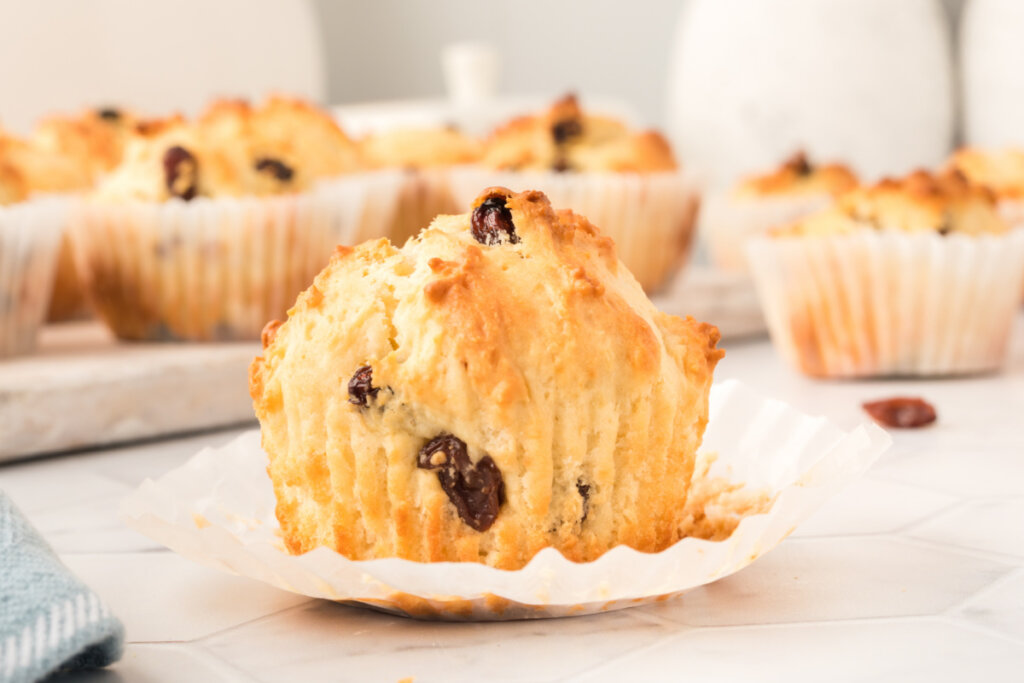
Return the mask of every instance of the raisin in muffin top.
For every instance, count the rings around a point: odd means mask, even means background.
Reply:
[[[616,119],[584,113],[575,96],[569,95],[558,101],[545,112],[516,118],[495,130],[485,143],[482,165],[503,170],[603,172],[651,172],[676,170],[677,166],[668,142],[661,134],[653,131],[633,131]]]
[[[736,187],[734,193],[736,197],[766,197],[791,195],[822,194],[838,195],[853,189],[858,185],[858,179],[849,168],[841,164],[812,164],[803,152],[797,152],[776,169],[767,174],[755,175],[744,178]]]
[[[482,150],[480,141],[449,127],[421,128],[402,128],[369,135],[360,140],[360,150],[365,163],[374,168],[397,168],[418,169],[440,167],[479,161]]]
[[[776,231],[776,235],[802,235],[839,234],[862,230],[877,230],[911,232],[933,231],[943,235],[953,233],[972,235],[1004,233],[1009,229],[996,210],[994,194],[990,189],[970,182],[959,172],[932,173],[920,169],[902,178],[887,178],[872,186],[859,188],[840,196],[832,207]]]
[[[190,200],[196,197],[223,197],[284,194],[306,190],[318,180],[354,171],[360,167],[358,149],[327,113],[303,101],[274,96],[257,108],[241,100],[220,100],[215,102],[195,121],[187,121],[180,116],[138,122],[129,134],[122,163],[97,186],[96,199],[108,201],[164,201],[175,198]]]
[[[949,160],[948,167],[959,171],[971,181],[989,187],[1001,198],[1010,198],[1017,199],[1024,198],[1024,149],[1008,147],[1000,149],[963,148],[956,151]]]

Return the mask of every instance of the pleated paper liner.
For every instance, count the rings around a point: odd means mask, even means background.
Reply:
[[[352,561],[325,547],[296,557],[285,552],[274,512],[275,500],[256,430],[221,448],[203,450],[184,465],[155,481],[148,480],[121,504],[122,517],[129,526],[192,560],[304,595],[360,605],[419,618],[454,620],[497,620],[570,616],[608,611],[665,599],[732,574],[774,548],[829,497],[865,472],[891,442],[886,432],[869,423],[847,433],[823,418],[810,417],[777,400],[766,399],[736,381],[726,381],[712,388],[710,415],[698,468],[703,474],[691,487],[690,535],[661,553],[646,554],[621,545],[590,563],[572,563],[554,549],[544,549],[523,569],[509,572],[474,563],[421,563],[398,559]]]
[[[177,199],[161,203],[112,203],[84,202],[74,219],[72,232],[77,263],[97,311],[120,338],[143,340],[254,340],[268,320],[283,318],[287,309],[327,263],[337,244],[354,244],[387,234],[402,181],[398,172],[377,172],[325,181],[307,192],[270,197],[198,198],[188,202]]]
[[[393,243],[400,247],[408,239],[430,224],[435,217],[442,214],[462,213],[468,210],[468,206],[458,207],[452,195],[447,168],[428,168],[404,170],[402,187],[399,194],[389,235]]]
[[[745,245],[749,238],[763,235],[770,229],[793,222],[830,205],[834,200],[830,194],[822,193],[760,197],[736,197],[729,193],[707,197],[701,210],[700,227],[702,237],[706,244],[711,262],[720,269],[737,273],[749,273]]]
[[[70,200],[48,197],[0,207],[0,358],[27,353],[34,348],[38,331],[45,319],[50,297],[59,247]]]
[[[1002,235],[967,236],[962,234],[906,233],[865,229],[848,235],[755,238],[748,244],[749,258],[774,345],[791,364],[808,375],[824,377],[939,376],[987,372],[1000,368],[1006,357],[1012,325],[1024,281],[1024,230],[1017,229]]]
[[[497,171],[474,166],[454,167],[450,173],[452,192],[460,211],[466,211],[483,189],[492,186],[504,186],[516,191],[539,190],[547,194],[554,209],[572,209],[575,213],[585,216],[607,236],[615,241],[618,255],[648,293],[655,291],[684,263],[690,250],[700,204],[701,188],[698,179],[689,172],[628,173],[552,172],[525,172]]]

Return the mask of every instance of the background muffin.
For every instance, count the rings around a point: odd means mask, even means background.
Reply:
[[[75,232],[77,255],[97,311],[119,336],[126,339],[256,339],[266,319],[279,315],[326,262],[335,243],[363,239],[366,199],[375,182],[349,173],[359,168],[358,149],[328,114],[300,101],[274,97],[258,108],[241,101],[219,101],[194,122],[179,117],[139,122],[129,136],[121,164],[102,180],[82,210]]]
[[[744,178],[727,194],[710,199],[702,213],[701,230],[707,241],[712,263],[728,271],[747,272],[748,268],[744,244],[749,237],[764,233],[771,228],[794,221],[830,205],[836,196],[857,187],[857,178],[848,168],[840,164],[812,164],[802,152],[798,152],[776,169],[768,173]]]
[[[251,389],[278,502],[277,512],[288,548],[298,554],[324,544],[353,559],[400,557],[421,561],[473,561],[510,569],[522,567],[540,548],[554,547],[573,560],[588,562],[619,543],[646,551],[659,551],[679,540],[689,480],[707,416],[712,370],[719,357],[716,328],[658,313],[616,255],[613,243],[580,214],[553,210],[544,194],[492,188],[479,197],[471,214],[443,216],[399,250],[383,240],[341,250],[298,301],[285,324],[267,327],[264,355],[251,366]]]
[[[52,200],[28,201],[30,186],[17,161],[8,156],[9,146],[0,141],[0,358],[30,351],[34,345],[39,326],[44,319],[51,289],[58,245],[62,230],[62,212],[59,203]]]
[[[450,127],[420,129],[397,129],[370,135],[360,140],[360,150],[364,161],[370,168],[401,169],[405,174],[403,188],[398,201],[392,226],[386,234],[396,243],[401,243],[427,225],[437,215],[457,211],[449,184],[448,169],[453,166],[478,161],[482,152],[481,142]]]
[[[841,195],[834,206],[750,242],[751,263],[774,343],[788,360],[805,373],[817,376],[943,375],[993,370],[1002,365],[1024,273],[1024,232],[1010,229],[998,214],[991,190],[971,183],[958,173],[935,175],[920,171],[901,179],[891,179]]]
[[[688,253],[700,197],[693,179],[681,173],[666,139],[655,131],[634,131],[620,121],[584,112],[574,96],[567,96],[539,114],[517,118],[496,129],[485,143],[482,161],[476,167],[453,170],[453,186],[458,202],[468,204],[481,186],[535,187],[547,193],[555,205],[569,207],[587,216],[615,241],[620,256],[647,291],[656,289],[672,274]]]

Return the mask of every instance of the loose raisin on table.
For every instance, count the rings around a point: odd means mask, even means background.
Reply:
[[[173,197],[179,197],[187,201],[192,199],[197,195],[198,173],[198,164],[194,155],[182,146],[173,146],[168,148],[163,157],[163,166],[165,177],[165,183],[169,193]]]
[[[475,240],[486,245],[497,245],[507,240],[511,244],[519,243],[519,238],[516,234],[510,210],[506,207],[506,197],[499,195],[492,195],[474,209],[471,219],[471,233]]]
[[[381,388],[372,386],[372,367],[368,365],[359,368],[352,377],[348,384],[349,402],[362,407],[367,407],[369,399],[375,399]]]
[[[492,526],[504,501],[504,487],[502,475],[496,464],[488,454],[475,463],[470,460],[465,442],[451,434],[442,433],[427,443],[420,451],[417,458],[417,466],[422,469],[435,470],[442,488],[455,507],[460,518],[474,530],[484,532]]]
[[[863,408],[875,421],[885,426],[897,428],[918,428],[934,423],[938,417],[934,407],[919,397],[895,397],[893,398],[864,403]]]

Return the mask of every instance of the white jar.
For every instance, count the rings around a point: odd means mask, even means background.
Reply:
[[[964,141],[970,144],[989,147],[1011,144],[1024,146],[1024,73],[1021,69],[1024,59],[1024,3],[1019,0],[970,0],[965,6],[960,29],[960,73],[962,81],[964,128]]]
[[[814,158],[847,162],[866,179],[941,162],[950,151],[954,129],[953,71],[948,18],[939,0],[688,0],[680,16],[670,68],[668,90],[668,128],[681,158],[700,167],[715,186],[731,183],[738,174],[768,169],[800,147]]]

